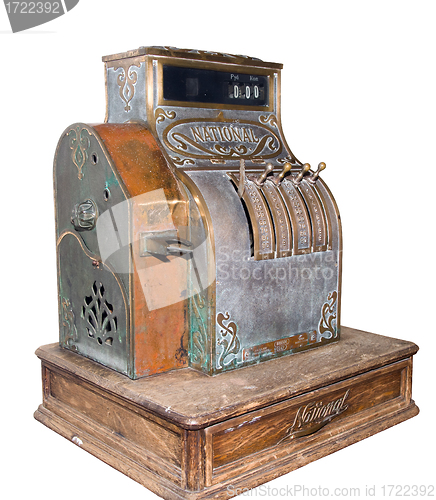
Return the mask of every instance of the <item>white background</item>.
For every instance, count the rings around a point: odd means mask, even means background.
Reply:
[[[344,240],[342,324],[416,342],[421,348],[415,358],[413,396],[421,410],[419,416],[267,484],[272,488],[300,485],[309,488],[359,488],[363,497],[367,486],[374,486],[381,496],[383,484],[434,485],[434,432],[435,391],[433,379],[435,361],[435,217],[434,208],[436,117],[435,94],[435,4],[431,1],[279,1],[275,0],[203,1],[80,0],[78,6],[65,16],[27,32],[12,34],[5,11],[0,4],[1,192],[2,266],[1,281],[2,459],[2,488],[10,498],[74,499],[156,498],[152,493],[35,421],[32,415],[41,401],[40,365],[33,352],[38,346],[58,341],[52,163],[58,138],[66,127],[75,122],[96,123],[104,121],[105,109],[103,64],[101,56],[149,45],[167,45],[249,55],[284,64],[282,79],[282,112],[285,137],[296,156],[303,162],[328,164],[323,176],[335,196],[342,215]]]

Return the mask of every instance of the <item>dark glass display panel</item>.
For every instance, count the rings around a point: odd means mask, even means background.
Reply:
[[[231,105],[268,106],[268,76],[242,73],[232,73],[203,69],[198,69],[163,65],[163,96],[165,100],[198,103]]]

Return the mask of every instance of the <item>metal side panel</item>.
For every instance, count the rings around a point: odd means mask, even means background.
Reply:
[[[71,232],[66,232],[60,238],[58,244],[60,343],[63,347],[85,356],[127,375],[128,371],[128,325],[129,319],[127,298],[122,284],[116,275],[109,267],[102,263],[96,265],[93,256],[88,252],[79,238]]]
[[[106,62],[105,67],[106,91],[106,106],[107,108],[105,121],[111,123],[122,123],[134,120],[141,120],[146,121],[146,86],[147,82],[146,71],[146,63],[144,57],[130,57],[132,58],[118,59]]]
[[[54,161],[54,180],[58,269],[59,310],[60,318],[60,345],[72,350],[128,375],[133,371],[128,352],[131,346],[130,317],[129,309],[130,297],[130,265],[128,213],[114,224],[113,217],[117,207],[127,203],[128,195],[100,138],[94,128],[82,123],[76,123],[67,128],[60,138]]]

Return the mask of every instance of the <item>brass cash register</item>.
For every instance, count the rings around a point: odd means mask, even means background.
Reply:
[[[411,398],[411,367],[417,345],[340,326],[342,238],[340,216],[334,199],[322,176],[324,162],[313,168],[295,158],[284,138],[280,119],[281,65],[243,56],[163,47],[143,47],[126,53],[104,57],[107,107],[105,123],[96,125],[73,124],[61,135],[54,161],[60,343],[42,347],[36,353],[42,361],[44,400],[34,416],[41,422],[165,498],[226,498],[231,484],[235,492],[251,488],[413,416],[419,411]]]

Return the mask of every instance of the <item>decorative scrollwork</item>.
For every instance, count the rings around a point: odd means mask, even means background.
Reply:
[[[335,337],[337,333],[335,322],[336,318],[336,304],[338,295],[336,291],[333,291],[328,294],[327,300],[332,302],[327,302],[323,304],[321,311],[321,317],[318,328],[320,336],[329,339]]]
[[[88,150],[90,147],[90,134],[87,129],[78,126],[70,130],[67,135],[70,139],[70,148],[72,151],[72,160],[74,164],[78,170],[78,178],[82,180],[83,176],[82,169],[86,162],[88,158]]]
[[[217,316],[217,322],[221,328],[220,333],[222,337],[217,340],[217,344],[223,347],[222,351],[219,358],[219,363],[220,367],[228,366],[232,361],[226,362],[226,358],[231,355],[237,355],[240,350],[240,341],[237,335],[237,325],[233,321],[225,325],[223,321],[227,321],[231,318],[229,313],[219,313]],[[231,336],[230,340],[226,338],[228,334]]]
[[[297,165],[296,159],[293,156],[289,155],[288,156],[280,158],[277,158],[275,161],[280,164],[283,165],[286,163],[290,163],[293,165]]]
[[[259,118],[260,123],[265,124],[265,125],[268,124],[273,127],[277,128],[277,119],[275,115],[271,114],[272,115],[260,115]]]
[[[119,87],[119,95],[126,105],[123,109],[127,112],[131,110],[130,102],[133,98],[135,93],[135,86],[137,82],[138,75],[136,71],[131,68],[136,67],[139,69],[139,65],[133,64],[127,68],[121,67],[122,71],[117,78],[117,83]]]
[[[174,164],[178,166],[191,165],[195,164],[195,161],[189,158],[181,159],[180,157],[176,157],[172,156],[171,159],[173,160]]]
[[[91,288],[91,295],[84,298],[84,304],[82,307],[82,318],[86,320],[88,336],[95,339],[101,345],[106,344],[112,346],[114,336],[117,331],[117,318],[114,314],[114,307],[104,298],[105,292],[104,286],[100,283],[94,282]]]
[[[61,297],[62,313],[63,339],[64,344],[72,347],[72,343],[77,341],[77,329],[75,323],[75,317],[70,301],[66,298]]]
[[[160,123],[164,121],[165,119],[169,119],[171,120],[175,118],[176,116],[176,112],[163,110],[162,108],[157,108],[155,111],[155,115],[156,123]]]

